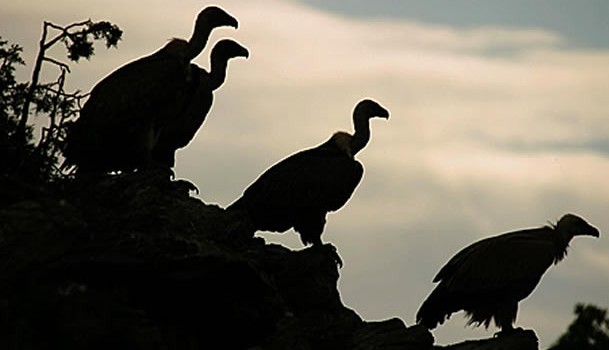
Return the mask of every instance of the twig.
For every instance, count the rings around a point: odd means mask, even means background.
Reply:
[[[45,45],[45,49],[46,49],[52,46],[56,43],[61,40],[65,37],[71,34],[69,31],[71,29],[79,26],[83,26],[92,23],[90,19],[87,20],[73,23],[65,27],[59,26],[50,22],[45,21],[44,23],[45,31],[47,27],[60,31],[61,33],[56,36],[48,41]]]
[[[44,57],[43,60],[54,64],[64,69],[69,73],[71,73],[71,71],[68,65],[64,63],[49,57]]]

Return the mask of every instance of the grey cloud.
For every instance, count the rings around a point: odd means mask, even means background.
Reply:
[[[560,33],[569,38],[569,46],[577,47],[609,48],[609,38],[606,34],[609,29],[605,15],[609,10],[609,4],[603,0],[594,0],[582,4],[567,0],[547,0],[531,2],[526,0],[515,0],[507,2],[499,0],[482,2],[474,0],[464,0],[447,2],[442,0],[421,1],[415,0],[383,0],[379,1],[363,0],[348,1],[340,0],[302,0],[303,2],[338,13],[365,18],[377,17],[414,19],[429,23],[442,24],[460,27],[472,27],[499,26],[515,28],[543,28]]]

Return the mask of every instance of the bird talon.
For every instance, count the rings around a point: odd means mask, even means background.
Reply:
[[[509,336],[519,332],[523,331],[523,328],[521,327],[517,327],[515,328],[507,328],[493,334],[494,339],[495,338],[499,338]]]
[[[190,193],[191,191],[198,195],[200,193],[198,187],[191,182],[187,180],[175,180],[171,183],[175,186],[180,189],[185,189]]]

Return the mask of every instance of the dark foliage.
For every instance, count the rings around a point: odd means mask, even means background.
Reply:
[[[104,40],[107,48],[116,47],[122,35],[122,30],[117,26],[107,21],[95,22],[89,20],[85,22],[79,23],[80,30],[72,33],[64,29],[66,33],[62,39],[68,51],[68,58],[73,61],[77,61],[81,58],[89,59],[94,53],[94,40]],[[69,25],[66,29],[70,29]]]
[[[60,41],[66,46],[68,59],[75,62],[82,57],[89,59],[94,54],[93,45],[95,40],[103,40],[107,48],[116,46],[123,32],[116,26],[108,22],[94,22],[88,20],[66,26],[59,26],[49,22],[45,22],[37,56],[33,67],[31,80],[27,82],[16,82],[15,69],[26,62],[21,58],[22,48],[17,44],[10,44],[0,36],[0,155],[3,159],[0,169],[2,183],[10,187],[40,187],[53,182],[63,177],[58,165],[67,125],[73,120],[80,110],[80,101],[87,96],[79,92],[67,93],[64,88],[66,79],[71,70],[68,65],[47,55],[47,51]],[[58,69],[59,73],[55,81],[41,82],[40,78],[44,63],[50,64]],[[32,122],[29,116],[46,117],[46,122]],[[49,37],[50,30],[58,32],[54,37]],[[40,137],[35,137],[36,130],[40,130]]]
[[[27,84],[17,82],[14,75],[16,66],[26,64],[21,57],[22,47],[16,44],[8,44],[8,41],[4,40],[0,37],[0,59],[1,63],[0,70],[0,158],[4,160],[0,163],[1,174],[8,174],[11,169],[11,164],[15,164],[16,144],[15,136],[19,123],[19,118],[25,99]],[[28,126],[25,131],[26,143],[30,146],[33,138],[32,127]]]
[[[575,320],[570,324],[567,330],[556,342],[549,350],[570,350],[574,349],[583,350],[604,350],[609,349],[609,317],[607,309],[603,309],[593,305],[579,303],[574,307],[574,312],[576,316]]]

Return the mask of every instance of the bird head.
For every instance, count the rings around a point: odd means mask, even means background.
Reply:
[[[227,60],[231,58],[238,57],[249,58],[249,51],[244,47],[235,41],[228,39],[223,39],[216,43],[212,50],[211,54],[212,60],[217,59]]]
[[[238,21],[224,10],[218,7],[214,6],[208,6],[200,12],[197,18],[196,22],[196,26],[200,25],[204,25],[212,28],[225,26],[229,26],[234,28],[238,28]]]
[[[559,232],[564,236],[569,237],[580,235],[586,235],[590,236],[599,237],[601,232],[595,227],[586,222],[585,220],[580,217],[573,214],[566,214],[557,222],[556,229]]]
[[[372,100],[368,99],[364,99],[357,104],[354,111],[354,115],[363,115],[366,119],[370,119],[376,117],[384,118],[385,119],[389,119],[389,112],[379,104]]]

